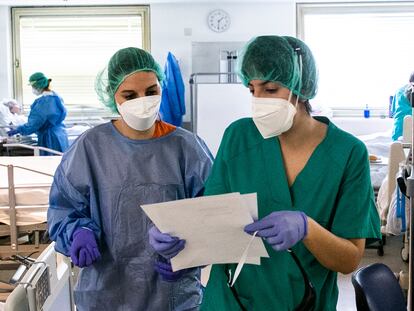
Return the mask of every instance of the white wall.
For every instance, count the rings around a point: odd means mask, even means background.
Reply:
[[[4,97],[12,97],[12,87],[11,60],[11,37],[10,29],[11,25],[10,18],[10,12],[9,7],[5,6],[0,6],[0,99]]]
[[[179,61],[187,91],[187,113],[185,120],[189,121],[189,88],[188,79],[192,72],[191,65],[191,42],[247,41],[254,36],[262,34],[295,35],[295,6],[293,1],[270,3],[248,3],[244,2],[240,3],[203,3],[193,4],[185,3],[155,4],[151,5],[151,51],[154,57],[163,65],[165,61],[168,51],[172,51]],[[231,27],[223,33],[215,33],[207,27],[207,16],[210,11],[218,8],[227,11],[231,18]],[[192,35],[187,37],[184,33],[185,28],[191,28]]]
[[[293,3],[286,2],[284,3],[261,3],[253,5],[245,3],[233,4],[202,3],[198,4],[184,4],[180,3],[164,4],[155,4],[151,5],[151,50],[154,57],[162,63],[163,63],[169,50],[183,63],[182,70],[187,76],[191,73],[191,44],[194,40],[195,42],[234,41],[246,41],[255,35],[264,34],[295,35],[295,7]],[[231,24],[230,29],[222,33],[213,33],[207,26],[207,15],[212,9],[220,8],[228,12],[231,18]],[[184,28],[189,28],[193,31],[191,36],[184,36]]]
[[[280,0],[272,2],[241,1],[205,2],[194,3],[189,1],[176,1],[169,3],[158,1],[150,5],[151,35],[151,52],[163,67],[168,51],[171,51],[179,60],[187,90],[187,113],[189,110],[189,91],[188,80],[191,73],[191,42],[238,41],[246,41],[256,35],[264,34],[295,35],[295,5],[293,1],[286,1]],[[0,42],[7,44],[0,44],[0,97],[12,96],[12,84],[10,52],[11,52],[9,36],[10,30],[9,6],[0,6]],[[231,18],[231,25],[229,30],[220,34],[212,32],[207,26],[207,14],[212,10],[218,8],[222,9],[228,12]],[[81,3],[98,5],[100,1],[85,0]],[[193,33],[189,36],[184,36],[184,28],[190,28]],[[188,113],[184,120],[189,120]],[[119,1],[113,1],[114,4],[119,4]],[[76,4],[68,1],[67,4]]]

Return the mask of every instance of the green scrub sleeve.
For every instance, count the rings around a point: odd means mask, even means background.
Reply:
[[[380,219],[375,204],[373,191],[370,178],[370,172],[368,154],[366,147],[362,142],[358,142],[353,148],[347,165],[345,169],[337,200],[337,204],[334,218],[332,224],[331,232],[341,237],[349,239],[352,238],[366,238],[381,239],[380,226]]]

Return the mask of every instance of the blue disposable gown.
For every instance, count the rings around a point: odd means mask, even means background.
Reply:
[[[54,92],[45,92],[43,95],[36,99],[31,106],[31,108],[27,123],[17,128],[22,135],[29,135],[35,133],[37,134],[39,146],[46,147],[57,151],[64,152],[68,146],[68,139],[65,127],[62,123],[66,116],[66,109],[63,103],[63,99]],[[41,155],[47,155],[46,153],[42,152]]]
[[[182,116],[186,113],[185,106],[185,89],[184,84],[179,66],[177,61],[175,57],[169,52],[167,57],[167,61],[165,65],[165,80],[163,81],[162,96],[162,100],[160,108],[160,112],[163,120],[171,124],[178,126],[182,126]]]
[[[132,140],[121,135],[110,122],[98,126],[84,133],[69,147],[56,171],[50,195],[50,207],[48,211],[48,221],[50,236],[56,243],[56,250],[68,256],[73,232],[80,227],[87,227],[94,231],[102,255],[101,259],[89,267],[81,269],[74,295],[78,310],[112,310],[162,311],[173,310],[197,310],[201,300],[200,269],[193,269],[176,283],[164,282],[154,270],[154,261],[157,256],[149,244],[148,231],[152,223],[141,210],[140,205],[193,197],[202,194],[205,181],[212,165],[212,157],[204,142],[195,135],[181,128],[176,128],[173,132],[162,137],[148,140]]]
[[[398,90],[393,98],[392,107],[391,109],[393,113],[394,123],[392,138],[395,142],[399,137],[403,135],[403,121],[405,116],[412,114],[412,108],[406,95],[405,96],[406,89],[406,85]]]

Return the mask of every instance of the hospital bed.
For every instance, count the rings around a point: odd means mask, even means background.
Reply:
[[[29,147],[33,147],[37,145],[37,140],[33,134],[29,136],[3,137],[0,136],[0,156],[34,156],[34,149]],[[22,145],[19,144],[24,144]]]
[[[54,154],[61,155],[62,153],[54,150],[43,147],[37,145],[37,136],[33,134],[28,136],[16,135],[18,136],[8,137],[2,136],[0,132],[0,156],[37,156],[40,154],[40,150],[48,152]],[[66,132],[68,137],[69,145],[71,145],[81,134],[94,126],[105,122],[105,120],[101,118],[94,119],[90,119],[89,121],[72,121],[73,123],[65,122],[66,125],[71,125],[66,127]]]
[[[392,142],[391,136],[392,136],[391,130],[388,131],[378,132],[362,135],[357,136],[366,146],[370,155],[375,155],[382,160],[377,163],[370,163],[371,180],[374,191],[378,191],[383,181],[387,174],[387,161],[386,161],[389,157],[389,153]]]
[[[391,205],[395,196],[395,192],[397,184],[397,175],[408,162],[410,155],[409,150],[411,147],[411,116],[407,116],[404,120],[403,136],[401,141],[393,142],[390,147],[388,164],[387,169],[387,175],[383,181],[379,192],[377,201],[380,214],[383,222],[387,220]],[[382,232],[385,234],[389,233],[383,228]]]
[[[35,252],[41,252],[48,244],[40,242],[40,234],[47,231],[47,226],[46,222],[50,188],[53,180],[54,173],[61,160],[61,156],[31,157],[0,157],[0,242],[0,258],[23,253],[27,254]]]
[[[401,141],[393,142],[390,147],[388,164],[387,169],[387,175],[383,182],[378,192],[377,205],[381,218],[381,231],[383,236],[390,235],[403,235],[403,245],[401,249],[401,258],[404,262],[408,262],[409,258],[409,237],[410,227],[409,220],[410,216],[409,207],[409,202],[408,198],[405,199],[406,203],[402,205],[402,214],[397,216],[397,192],[396,188],[398,187],[397,177],[401,180],[402,172],[408,168],[411,156],[410,147],[411,149],[411,123],[412,118],[409,115],[404,121],[403,137]],[[400,284],[403,289],[408,289],[408,275],[404,270],[399,273],[400,279]],[[401,232],[401,228],[405,222],[405,232]],[[402,194],[398,196],[402,198]]]
[[[370,161],[370,172],[371,182],[375,197],[376,200],[383,181],[387,177],[389,162],[389,155],[392,143],[391,135],[392,136],[391,130],[386,128],[391,125],[390,120],[383,120],[381,119],[375,120],[371,118],[372,123],[377,126],[378,131],[373,132],[372,129],[369,133],[366,128],[359,128],[357,132],[361,134],[357,136],[365,145],[370,155],[375,155],[378,159]],[[386,242],[386,238],[384,234],[382,239],[378,241],[374,240],[367,240],[366,248],[371,249],[376,249],[379,256],[384,256],[384,246]],[[351,126],[351,121],[344,122],[345,118],[339,122],[339,126],[345,125],[344,128],[349,130]],[[334,122],[339,118],[334,118]]]
[[[62,155],[63,153],[52,149],[35,145],[31,145],[20,143],[7,143],[2,145],[4,146],[2,147],[9,148],[16,148],[33,150],[33,155],[36,156],[40,156],[40,151],[44,151],[55,155]]]
[[[390,147],[389,157],[387,169],[387,175],[382,184],[379,190],[378,194],[377,203],[378,209],[380,214],[383,227],[382,228],[382,233],[387,234],[391,232],[386,226],[390,210],[395,200],[395,194],[397,183],[397,175],[400,170],[406,163],[408,154],[405,148],[409,148],[409,145],[406,145],[401,142],[393,142]]]
[[[4,307],[4,311],[53,311],[57,310],[62,311],[71,311],[75,310],[73,300],[72,290],[73,286],[71,264],[68,258],[58,253],[54,249],[54,242],[49,245],[35,261],[30,263],[27,271],[20,280],[16,283],[17,285],[8,297]]]

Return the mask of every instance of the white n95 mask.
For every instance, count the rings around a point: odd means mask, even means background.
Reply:
[[[259,98],[252,96],[252,115],[254,123],[261,134],[265,139],[277,136],[289,130],[292,126],[294,117],[297,111],[294,105],[291,104],[290,101],[282,98]]]
[[[160,107],[161,99],[161,95],[155,95],[149,96],[141,97],[126,101],[120,105],[117,103],[117,108],[121,116],[128,126],[136,130],[140,131],[144,131],[149,129],[155,122],[157,118]]]
[[[32,88],[32,93],[36,96],[38,96],[42,94],[42,90],[40,89]]]

